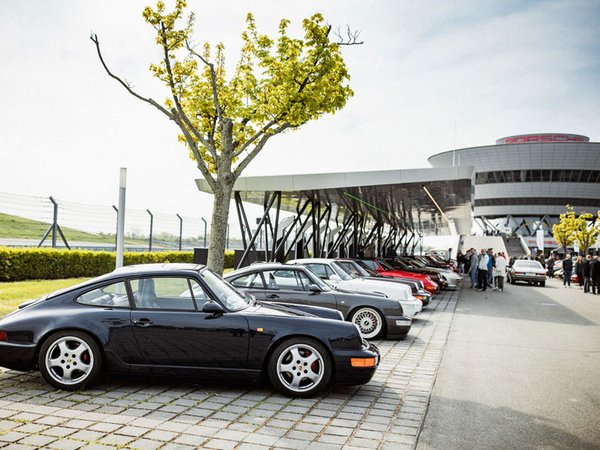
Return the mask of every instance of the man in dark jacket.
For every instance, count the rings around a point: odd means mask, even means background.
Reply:
[[[585,261],[584,260],[582,271],[584,279],[584,293],[586,293],[590,292],[591,280],[591,275],[590,266],[592,258],[592,256],[591,255],[587,255]]]
[[[563,275],[563,283],[564,287],[571,286],[571,277],[573,269],[573,264],[570,253],[568,254],[562,263]]]
[[[592,288],[592,294],[600,294],[600,262],[597,255],[590,263],[591,282]]]

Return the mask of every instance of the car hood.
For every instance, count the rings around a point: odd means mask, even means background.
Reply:
[[[337,286],[340,289],[347,290],[351,290],[355,289],[362,292],[368,292],[383,293],[389,298],[397,300],[404,300],[412,298],[412,293],[410,287],[400,284],[396,284],[364,279],[353,279],[339,282]]]

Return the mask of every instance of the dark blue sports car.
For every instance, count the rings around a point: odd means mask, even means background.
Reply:
[[[356,325],[342,321],[337,311],[303,305],[264,304],[238,291],[205,267],[189,264],[130,266],[28,303],[0,320],[0,366],[23,371],[38,369],[50,384],[61,389],[76,390],[93,381],[101,371],[163,373],[208,377],[241,376],[245,379],[256,379],[264,373],[278,390],[289,396],[306,397],[321,391],[331,382],[354,385],[367,383],[374,374],[379,362],[379,350],[362,338]]]

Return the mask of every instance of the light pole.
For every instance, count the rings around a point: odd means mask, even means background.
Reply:
[[[207,246],[207,222],[202,216],[201,219],[204,223],[204,240],[203,247],[206,248]]]

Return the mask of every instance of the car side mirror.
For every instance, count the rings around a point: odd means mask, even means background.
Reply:
[[[208,301],[210,302],[205,303],[202,308],[202,312],[214,315],[221,315],[225,312],[222,306],[219,304],[213,301]]]
[[[315,284],[310,284],[309,287],[309,291],[313,293],[317,293],[321,292],[321,289]]]

